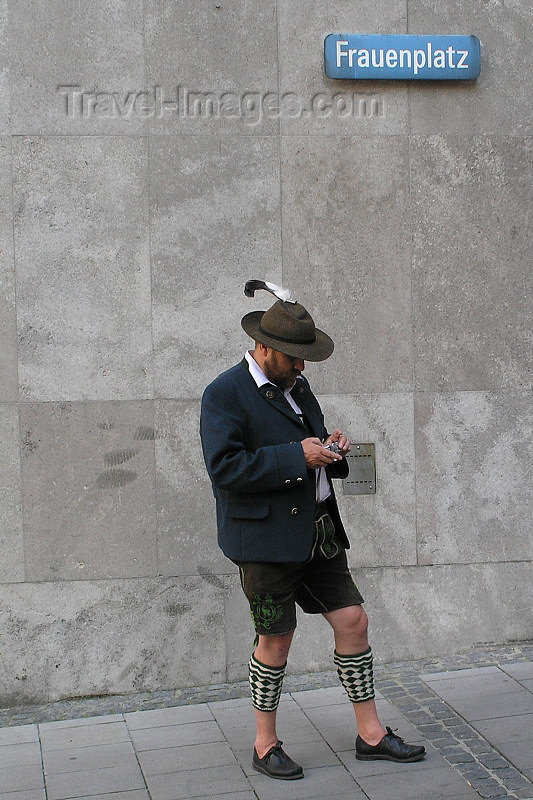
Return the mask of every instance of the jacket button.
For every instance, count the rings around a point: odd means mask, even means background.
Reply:
[[[302,477],[298,477],[297,480],[298,484],[299,483],[303,482],[303,478]]]
[[[266,397],[271,400],[274,399],[275,395],[274,391],[270,390],[269,389],[266,393]]]
[[[291,483],[290,479],[286,479],[285,481],[285,485],[286,483],[287,485]]]
[[[296,507],[291,509],[291,515],[297,515],[299,512],[298,507],[297,509]]]

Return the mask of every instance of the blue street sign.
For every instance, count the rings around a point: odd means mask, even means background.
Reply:
[[[324,41],[325,70],[327,77],[336,79],[359,80],[470,80],[478,78],[480,71],[480,42],[476,36],[464,35],[422,35],[400,34],[396,35],[362,34],[329,34]]]

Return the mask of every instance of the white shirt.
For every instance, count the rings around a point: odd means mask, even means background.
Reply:
[[[324,467],[315,469],[316,477],[316,502],[323,502],[330,496],[331,491]],[[253,357],[251,351],[245,352],[245,358],[248,364],[250,373],[259,388],[266,384],[271,384],[271,383]],[[298,416],[303,417],[302,412],[291,393],[294,384],[283,392],[283,393],[288,402]]]

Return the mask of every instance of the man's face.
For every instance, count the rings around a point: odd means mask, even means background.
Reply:
[[[292,387],[297,377],[305,368],[304,360],[299,358],[293,357],[269,348],[263,364],[263,370],[268,380],[284,390]]]

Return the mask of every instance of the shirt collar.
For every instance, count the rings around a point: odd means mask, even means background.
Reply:
[[[259,388],[260,388],[266,384],[272,385],[271,383],[253,357],[251,351],[247,351],[245,354],[245,358],[248,364],[250,373]],[[289,394],[294,386],[294,385],[284,391],[283,393],[289,400]]]

